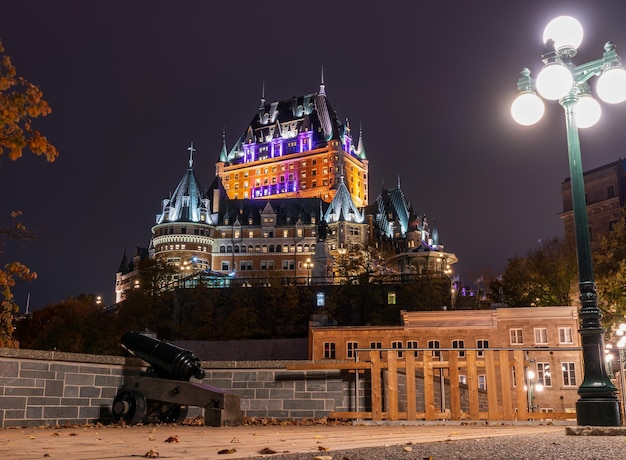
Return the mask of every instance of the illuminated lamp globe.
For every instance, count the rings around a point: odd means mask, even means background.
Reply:
[[[550,21],[544,30],[543,37],[544,43],[547,43],[550,39],[554,40],[554,45],[556,50],[563,49],[577,49],[582,42],[583,36],[583,29],[580,23],[574,18],[570,16],[560,16]]]
[[[544,104],[540,97],[531,92],[526,92],[520,94],[514,101],[511,107],[511,114],[514,120],[520,125],[529,126],[538,122],[543,116],[545,109]]]
[[[621,67],[613,67],[602,73],[597,82],[596,89],[599,97],[605,102],[613,104],[622,102],[626,100],[626,71]]]
[[[601,114],[601,106],[594,98],[586,94],[580,96],[575,108],[575,112],[576,124],[578,128],[587,128],[593,126],[599,121]]]
[[[573,76],[569,69],[558,63],[553,63],[545,66],[538,75],[536,81],[536,87],[539,94],[546,99],[551,100],[559,100],[571,91],[573,83]]]

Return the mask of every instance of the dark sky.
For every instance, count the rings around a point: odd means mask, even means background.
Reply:
[[[605,41],[612,40],[626,57],[626,4],[622,1],[459,0],[378,2],[328,0],[308,1],[148,1],[20,0],[0,3],[0,36],[19,73],[41,88],[54,113],[35,124],[61,152],[55,164],[29,154],[14,163],[0,156],[0,222],[7,222],[10,210],[23,210],[25,224],[44,233],[38,241],[4,251],[3,264],[10,257],[24,262],[40,274],[37,280],[14,289],[22,309],[30,292],[32,310],[82,293],[102,295],[106,303],[113,302],[115,273],[125,249],[131,256],[136,245],[146,247],[161,202],[175,187],[186,170],[190,141],[196,148],[194,168],[203,186],[208,186],[213,178],[224,126],[229,149],[248,124],[259,104],[264,81],[266,98],[271,101],[318,91],[322,65],[327,94],[341,118],[349,118],[355,133],[361,123],[370,167],[370,199],[376,198],[384,182],[390,188],[400,175],[402,188],[417,212],[437,221],[442,243],[460,259],[453,269],[463,280],[474,281],[484,273],[497,274],[511,256],[524,255],[543,240],[562,235],[560,186],[569,175],[563,111],[556,102],[549,104],[543,120],[532,128],[515,125],[509,112],[520,70],[527,66],[536,74],[541,66],[542,30],[551,18],[565,13],[579,18],[586,32],[576,63],[600,58]],[[624,157],[626,106],[603,106],[603,118],[597,126],[580,134],[585,171]]]

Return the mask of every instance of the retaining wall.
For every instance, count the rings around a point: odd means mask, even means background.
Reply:
[[[112,421],[111,405],[126,376],[139,374],[145,367],[144,361],[134,358],[78,354],[59,352],[0,348],[0,427],[74,424]],[[361,374],[357,401],[355,401],[355,374],[340,370],[318,371],[287,371],[286,366],[297,361],[230,361],[226,362],[201,362],[207,374],[203,382],[241,396],[241,408],[246,416],[285,419],[321,418],[334,411],[371,410],[368,384],[369,378]],[[189,417],[202,416],[202,408],[192,407],[189,411]],[[421,378],[417,378],[418,392],[423,386]]]

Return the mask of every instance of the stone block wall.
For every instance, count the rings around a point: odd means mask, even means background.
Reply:
[[[136,375],[145,369],[145,362],[135,358],[89,355],[44,351],[7,349],[0,348],[0,427],[74,424],[112,421],[111,408],[114,397],[123,385],[126,376]],[[371,411],[369,380],[368,372],[359,374],[358,392],[354,372],[334,370],[322,371],[286,371],[287,364],[303,361],[222,361],[201,363],[207,374],[203,382],[240,396],[241,408],[246,416],[283,419],[322,418],[334,411]],[[202,408],[190,407],[189,417],[202,416]],[[418,396],[423,384],[417,375]],[[405,383],[400,377],[400,393]]]

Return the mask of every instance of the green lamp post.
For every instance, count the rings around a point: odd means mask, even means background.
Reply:
[[[617,389],[611,382],[607,372],[604,357],[603,329],[600,322],[601,317],[594,280],[578,128],[588,128],[600,119],[601,105],[591,96],[588,82],[593,76],[597,76],[596,92],[601,99],[609,103],[618,103],[626,100],[626,73],[612,43],[606,43],[602,58],[580,65],[575,65],[572,61],[582,40],[583,32],[581,25],[575,18],[563,15],[551,21],[545,28],[543,38],[548,50],[541,56],[544,66],[534,81],[528,69],[523,69],[518,82],[519,94],[511,108],[513,119],[523,125],[532,125],[542,117],[544,110],[543,101],[536,93],[548,100],[557,100],[565,112],[574,224],[579,274],[579,283],[581,307],[579,314],[584,366],[584,378],[578,390],[579,398],[576,404],[577,425],[602,426],[621,426],[621,418]]]

